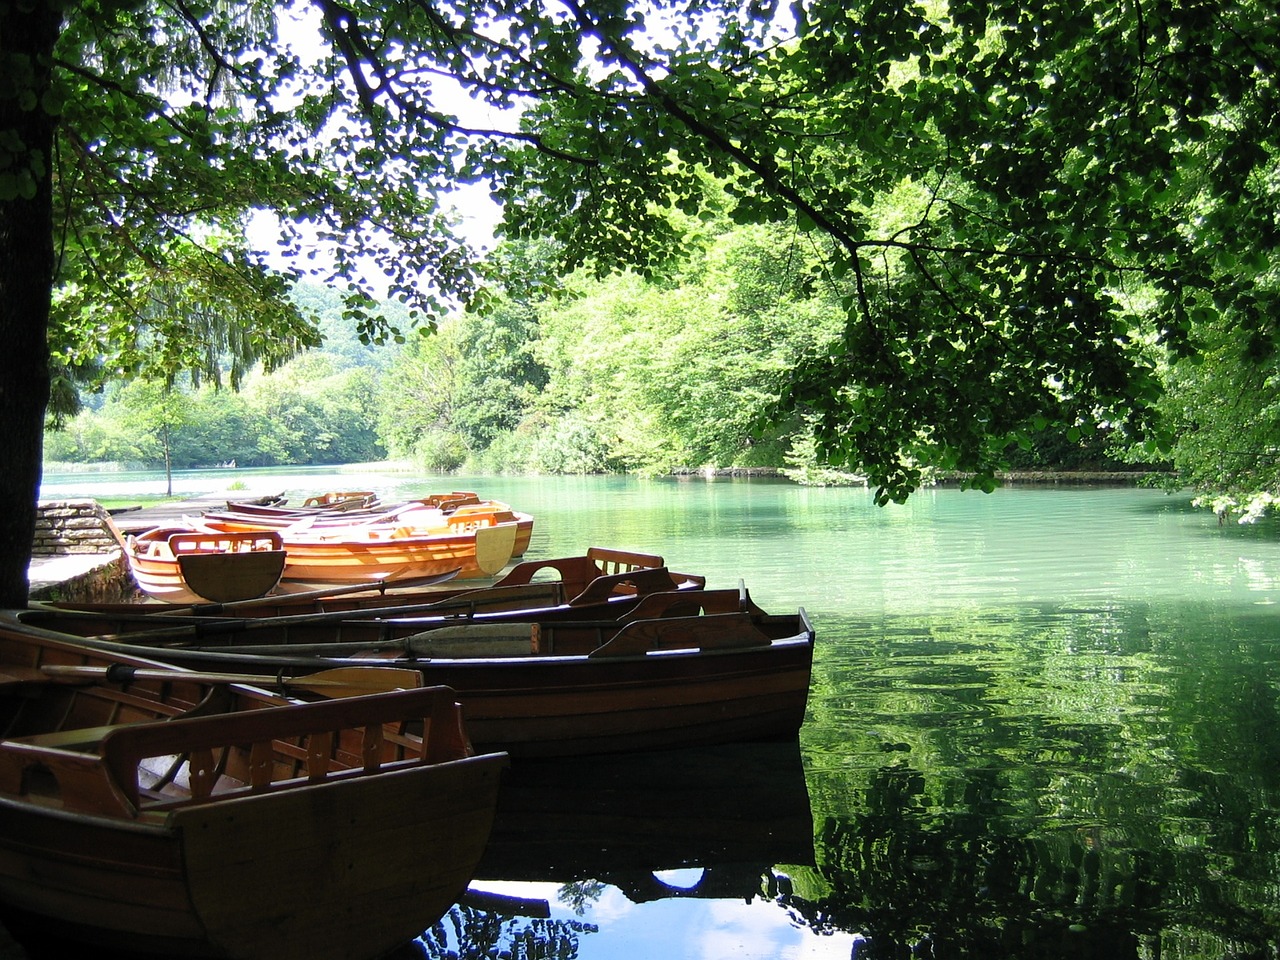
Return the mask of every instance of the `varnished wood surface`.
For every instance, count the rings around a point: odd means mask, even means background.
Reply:
[[[99,665],[114,657],[10,624],[0,629],[0,668],[13,679],[0,686],[0,894],[6,908],[56,926],[59,933],[95,945],[169,956],[367,959],[401,944],[433,922],[463,890],[487,839],[505,756],[470,757],[450,690],[411,690],[375,697],[293,704],[248,688],[176,678],[64,683],[40,672],[43,665]],[[166,766],[178,775],[146,779]],[[143,761],[160,757],[160,769]]]
[[[616,656],[589,656],[601,643],[625,635],[626,625],[593,623],[538,624],[536,632],[545,652],[533,656],[533,636],[523,642],[530,655],[517,657],[413,658],[323,657],[313,653],[290,654],[287,646],[275,646],[269,655],[183,647],[152,650],[148,653],[187,667],[260,674],[269,686],[272,675],[310,673],[328,666],[381,663],[419,668],[426,684],[444,684],[454,689],[466,715],[469,732],[478,749],[508,751],[514,756],[557,756],[615,752],[794,735],[803,723],[811,673],[814,639],[803,612],[794,615],[728,614],[692,618],[698,629],[692,632],[681,618],[636,623],[637,643]],[[682,602],[691,601],[704,591],[679,596]],[[643,639],[651,652],[636,652]],[[732,629],[718,630],[718,617]]]

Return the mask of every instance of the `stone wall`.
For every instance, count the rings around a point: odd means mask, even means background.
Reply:
[[[107,511],[94,500],[39,501],[29,574],[31,600],[97,601],[110,602],[137,598],[138,592],[124,554],[122,536]]]
[[[94,499],[77,500],[39,501],[32,552],[34,557],[80,554],[108,554],[123,550],[123,541],[108,512]]]

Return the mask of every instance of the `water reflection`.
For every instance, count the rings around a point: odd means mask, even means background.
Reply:
[[[733,868],[756,874],[776,863],[812,863],[812,821],[799,744],[794,740],[778,743],[738,744],[627,756],[606,756],[514,765],[504,782],[493,833],[476,875],[481,878],[567,882],[588,878],[631,885],[635,876],[681,867]]]
[[[812,922],[866,935],[859,958],[922,956],[1168,958],[1274,957],[1280,949],[1280,672],[1275,622],[1246,606],[1190,602],[1006,607],[968,616],[826,620],[804,745],[817,832],[815,861],[831,892],[798,911]]]
[[[793,920],[793,903],[808,902],[796,892],[795,876],[814,877],[813,824],[799,744],[792,742],[719,746],[631,756],[516,763],[504,785],[494,831],[469,897],[424,934],[412,950],[424,957],[481,956],[567,957],[628,955],[620,927],[641,923],[647,927],[646,953],[656,950],[663,921],[687,939],[680,955],[699,955],[687,941],[713,942],[725,922],[753,931],[754,944],[743,945],[747,956],[772,956],[780,941],[812,937]],[[695,911],[681,910],[675,901],[700,901]],[[848,956],[849,937],[840,955]]]

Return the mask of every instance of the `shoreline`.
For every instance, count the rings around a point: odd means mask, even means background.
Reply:
[[[1156,471],[1042,471],[1013,471],[996,473],[996,479],[1000,484],[1021,485],[1103,485],[1130,486],[1153,480],[1172,478],[1172,474]],[[735,467],[723,468],[704,467],[700,468],[678,468],[666,475],[677,478],[733,479],[737,478],[790,479],[781,467]],[[958,486],[974,474],[947,473],[938,475],[923,483],[920,490],[932,486]],[[865,481],[846,485],[866,486]]]

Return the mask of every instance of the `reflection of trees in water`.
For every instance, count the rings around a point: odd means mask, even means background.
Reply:
[[[597,932],[597,926],[582,921],[516,917],[463,905],[455,905],[449,912],[423,934],[412,946],[412,952],[402,951],[399,960],[405,960],[414,955],[432,960],[476,960],[499,956],[505,960],[575,960],[579,952],[579,936]]]
[[[824,632],[832,654],[815,662],[815,685],[805,739],[821,873],[831,889],[795,909],[813,926],[866,933],[859,960],[926,953],[949,956],[1217,960],[1280,956],[1280,666],[1273,614],[1241,614],[1219,604],[1161,602],[1054,608],[1025,605],[967,615],[888,617],[879,625],[850,621]]]
[[[596,925],[577,920],[560,920],[517,916],[499,909],[487,910],[460,903],[416,940],[388,960],[477,960],[493,958],[504,960],[576,960],[581,935],[599,932]],[[742,870],[726,870],[725,876],[733,878],[732,898],[751,900],[762,898],[783,907],[797,924],[803,925],[813,916],[796,908],[804,902],[794,895],[790,878],[769,868],[756,868],[754,884],[744,883]],[[713,875],[710,890],[699,884],[686,890],[668,886],[652,874],[636,874],[619,879],[624,884],[617,889],[635,903],[675,896],[722,898],[731,895]],[[557,899],[580,916],[613,884],[594,880],[565,882],[558,890]]]
[[[589,880],[572,882],[564,885],[558,890],[558,899],[572,910],[578,916],[583,916],[588,905],[593,904],[598,901],[606,888],[605,884],[598,881]]]
[[[868,787],[866,813],[822,820],[816,843],[817,862],[830,891],[813,902],[783,897],[796,919],[819,932],[846,931],[867,937],[854,951],[858,960],[934,957],[998,957],[1120,960],[1157,957],[1163,960],[1274,957],[1280,944],[1277,880],[1207,848],[1202,838],[1171,836],[1158,849],[1134,847],[1114,828],[1039,826],[1032,834],[1010,835],[1010,823],[979,812],[981,802],[942,811],[922,802],[926,778],[918,770],[897,766],[878,769]],[[1261,850],[1269,864],[1274,851]]]

